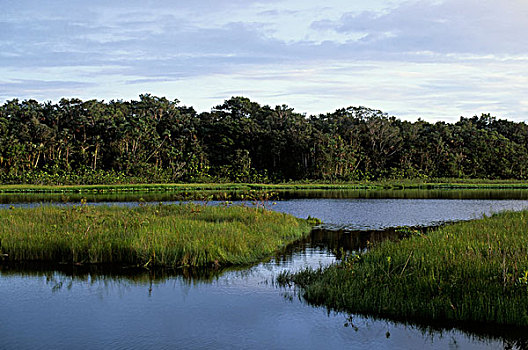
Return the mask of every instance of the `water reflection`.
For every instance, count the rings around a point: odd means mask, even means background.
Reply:
[[[497,196],[499,191],[464,192],[465,199],[373,199],[364,196],[409,196],[434,195],[431,191],[398,192],[356,191],[355,197],[342,199],[292,199],[277,202],[271,209],[306,218],[310,216],[322,218],[326,224],[313,231],[309,237],[290,246],[269,260],[252,266],[211,270],[146,270],[131,266],[19,265],[0,263],[0,348],[212,348],[342,348],[409,349],[452,348],[527,349],[527,336],[523,330],[494,328],[486,329],[481,326],[459,325],[406,324],[360,315],[350,315],[307,305],[293,289],[280,289],[273,283],[281,271],[294,271],[307,267],[325,266],[335,261],[341,251],[360,251],[385,239],[397,239],[406,234],[393,226],[425,226],[452,220],[465,220],[507,209],[517,210],[528,207],[528,201],[523,197],[528,191],[514,191],[519,198],[512,200],[487,200],[484,196]],[[123,205],[138,205],[136,193],[130,197],[103,197],[103,203],[111,202]],[[170,202],[165,193],[155,201]],[[484,197],[468,199],[469,193]],[[60,200],[69,203],[73,197],[65,197]],[[101,196],[89,200],[100,203]],[[346,195],[339,191],[331,196]]]
[[[301,294],[295,286],[284,286],[283,298],[291,302],[297,301],[318,308],[325,309],[329,317],[335,317],[340,316],[344,317],[343,327],[349,328],[355,332],[364,332],[374,328],[378,329],[377,335],[381,337],[382,331],[386,330],[384,335],[388,339],[395,334],[399,334],[403,329],[407,333],[415,336],[414,341],[409,343],[410,348],[418,348],[417,344],[422,344],[425,348],[443,348],[445,341],[449,341],[449,348],[464,349],[470,348],[511,349],[528,349],[528,335],[524,327],[501,326],[475,323],[444,321],[439,322],[423,321],[416,321],[410,322],[406,320],[390,319],[379,317],[373,314],[348,314],[316,304],[311,303],[302,298]],[[423,345],[420,340],[424,341]]]
[[[382,189],[378,190],[317,190],[277,191],[281,199],[321,198],[348,199],[521,199],[528,199],[528,190],[518,189]]]
[[[316,217],[322,220],[326,229],[354,231],[359,230],[379,230],[399,226],[425,226],[438,225],[448,221],[457,221],[474,219],[497,212],[508,210],[517,210],[528,209],[528,200],[442,199],[408,199],[404,200],[398,199],[291,199],[293,200],[277,201],[275,205],[270,206],[272,210],[288,213],[297,217],[305,218],[309,216]]]
[[[273,282],[280,271],[296,270],[309,266],[326,265],[336,260],[334,253],[342,248],[350,251],[359,250],[385,239],[399,239],[403,233],[396,229],[377,231],[330,231],[318,229],[313,231],[310,237],[289,247],[269,261],[242,269],[202,270],[148,270],[127,266],[98,266],[23,264],[0,264],[0,310],[4,319],[0,328],[0,340],[8,348],[114,347],[118,345],[125,348],[164,347],[204,348],[362,348],[399,349],[455,348],[526,349],[527,339],[524,330],[474,327],[467,325],[411,324],[380,319],[363,315],[352,315],[307,305],[293,288],[279,288]],[[22,329],[26,336],[18,337]]]
[[[345,252],[362,251],[368,247],[388,239],[395,240],[405,237],[409,230],[427,231],[430,227],[402,229],[398,228],[392,228],[381,230],[357,231],[338,231],[316,228],[306,237],[288,246],[267,261],[254,265],[207,268],[183,267],[175,269],[157,268],[146,268],[135,266],[108,264],[78,264],[27,262],[5,262],[0,265],[0,273],[5,276],[13,275],[28,277],[46,277],[48,282],[58,281],[52,289],[59,289],[72,282],[65,283],[64,279],[57,280],[58,276],[66,277],[72,280],[89,281],[93,282],[99,279],[107,280],[117,279],[136,284],[163,282],[171,278],[177,277],[184,283],[192,284],[213,282],[225,274],[242,275],[255,268],[263,268],[272,266],[275,268],[294,264],[301,257],[317,257],[326,256],[326,264],[330,263],[339,258],[340,253]]]
[[[528,200],[528,189],[516,189],[396,189],[388,190],[274,190],[273,200],[306,199],[419,199],[487,199],[491,200],[502,199],[509,199]],[[104,192],[66,193],[0,193],[0,204],[25,203],[70,203],[80,202],[82,198],[92,203],[103,202],[127,202],[131,201],[160,202],[166,202],[196,200],[240,200],[248,197],[248,191],[223,191],[201,190],[199,191],[174,191],[128,192],[112,193]]]

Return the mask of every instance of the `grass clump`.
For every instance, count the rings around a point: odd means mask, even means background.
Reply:
[[[303,290],[305,298],[311,303],[327,306],[334,309],[410,321],[446,321],[452,323],[465,323],[469,322],[521,326],[528,326],[528,211],[518,212],[507,212],[474,221],[460,223],[440,228],[426,235],[413,235],[399,242],[386,241],[359,255],[350,255],[338,263],[327,268],[307,269],[296,274],[285,273],[279,277],[279,282],[285,283],[294,282]]]
[[[184,266],[215,266],[253,263],[271,255],[309,232],[310,226],[306,221],[284,214],[262,209],[238,206],[208,206],[188,204],[184,205],[149,205],[132,208],[112,206],[82,206],[72,207],[44,206],[33,208],[13,208],[9,210],[0,210],[0,252],[6,261],[37,261],[87,263],[116,263],[149,266],[177,267]]]

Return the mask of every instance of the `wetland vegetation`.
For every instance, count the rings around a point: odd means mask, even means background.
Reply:
[[[410,321],[441,321],[453,324],[482,323],[526,327],[528,322],[528,211],[500,213],[481,219],[445,226],[424,235],[418,231],[409,231],[409,237],[398,242],[385,241],[360,254],[350,254],[337,263],[329,267],[316,269],[310,268],[296,273],[284,272],[278,278],[282,284],[294,283],[301,288],[304,297],[313,304],[324,305],[333,309]]]
[[[270,199],[303,197],[308,198],[445,198],[516,198],[525,197],[524,193],[528,193],[528,182],[516,180],[499,180],[447,179],[411,180],[399,180],[369,181],[333,183],[313,182],[295,182],[271,184],[255,183],[199,183],[143,184],[85,185],[38,185],[24,184],[10,185],[0,184],[0,200],[18,195],[37,200],[49,198],[53,195],[60,195],[54,199],[59,202],[71,197],[79,200],[85,197],[101,198],[115,196],[127,197],[134,201],[156,197],[160,199],[169,198],[176,200],[251,200],[260,201]]]
[[[313,339],[301,336],[305,329],[326,329],[315,338],[323,346],[333,339],[332,347],[363,346],[381,337],[389,348],[400,339],[406,339],[404,349],[424,343],[437,347],[448,346],[444,339],[453,339],[459,345],[513,344],[522,348],[526,338],[523,331],[508,324],[505,328],[489,322],[487,327],[472,327],[470,322],[436,324],[427,318],[416,328],[416,318],[406,317],[411,323],[400,323],[401,318],[377,312],[376,306],[362,314],[331,313],[297,302],[294,289],[279,291],[274,282],[282,271],[306,273],[306,265],[314,269],[334,263],[336,258],[344,260],[342,271],[356,263],[351,253],[378,247],[384,239],[418,238],[424,234],[412,229],[381,229],[401,225],[426,225],[453,220],[465,220],[500,210],[520,210],[528,206],[525,200],[494,200],[500,189],[464,190],[337,190],[291,190],[292,196],[320,194],[323,198],[286,200],[271,204],[266,196],[269,191],[254,191],[262,200],[245,200],[238,203],[247,207],[217,206],[225,201],[207,202],[211,195],[186,206],[149,204],[145,201],[169,201],[171,191],[131,192],[101,192],[23,194],[5,193],[0,196],[5,203],[22,196],[29,200],[67,202],[59,205],[12,202],[0,210],[0,252],[8,255],[0,265],[0,284],[4,285],[5,313],[8,317],[2,334],[9,344],[32,344],[25,336],[19,339],[15,330],[24,328],[37,340],[34,344],[57,344],[59,338],[86,345],[93,339],[105,339],[102,344],[119,335],[125,341],[137,342],[127,330],[140,335],[146,324],[151,327],[145,334],[151,334],[164,325],[173,325],[167,337],[173,340],[195,334],[198,344],[204,343],[203,329],[222,328],[222,332],[207,332],[206,341],[217,341],[219,334],[228,334],[232,342],[232,329],[241,329],[239,341],[241,345],[250,331],[262,343],[269,339],[269,332],[290,329],[282,325],[296,324],[301,333],[293,338],[296,345],[302,338],[313,346]],[[248,251],[279,232],[285,233],[289,238],[272,238],[269,252],[231,262],[209,261],[201,265],[204,250],[211,253],[211,244],[241,253],[251,242],[255,243]],[[26,238],[17,237],[18,250],[36,256],[38,260],[20,261],[12,258],[3,235],[11,240],[26,229],[39,239],[31,243],[40,250],[25,249]],[[197,248],[194,262],[190,254],[187,262],[169,258],[173,230],[162,233],[158,241],[154,236],[166,226],[185,228],[177,244],[180,250]],[[300,217],[315,216],[344,229],[338,231],[312,230],[306,222],[283,214],[264,211],[263,206]],[[107,327],[86,327],[93,337],[71,333],[73,323],[76,329],[100,319],[127,319],[126,330],[114,326],[121,323],[110,321]],[[110,263],[128,256],[129,248],[122,249],[119,240],[128,237],[128,243],[137,242],[141,258],[118,264],[90,263],[105,259]],[[219,232],[221,227],[240,227],[256,235],[243,237],[240,242]],[[522,265],[510,265],[507,259],[506,267],[507,285],[522,288],[522,274],[514,281],[514,266],[520,274]],[[398,275],[411,269],[411,260],[403,270],[399,257],[392,252],[389,274]],[[279,231],[285,221],[288,227],[297,222],[302,233]],[[51,252],[48,238],[62,247],[60,252]],[[107,203],[84,203],[115,200],[122,201],[111,208]],[[278,224],[269,233],[263,232],[271,221]],[[39,254],[53,255],[51,260],[40,260]],[[365,288],[362,298],[369,299],[369,290]],[[373,313],[394,320],[372,317]],[[249,260],[263,262],[247,266]],[[422,198],[445,198],[454,199],[426,200]],[[510,189],[517,194],[525,190]],[[210,193],[197,190],[188,193]],[[203,228],[207,229],[207,235],[201,234]],[[430,328],[431,335],[422,332]],[[525,216],[512,219],[523,221]],[[59,315],[50,320],[51,313]]]
[[[0,252],[5,261],[35,261],[81,263],[113,263],[145,266],[160,266],[174,268],[185,266],[217,266],[251,264],[269,256],[307,234],[312,228],[307,221],[260,207],[232,206],[208,206],[195,204],[177,205],[160,205],[143,205],[133,208],[110,206],[74,206],[70,207],[42,206],[31,208],[15,208],[0,211]]]

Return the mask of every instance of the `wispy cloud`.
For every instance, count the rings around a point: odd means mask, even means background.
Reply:
[[[445,53],[471,53],[484,54],[488,53],[521,54],[528,52],[528,37],[524,33],[528,32],[528,2],[517,0],[492,1],[488,0],[447,0],[442,2],[420,1],[408,1],[388,12],[380,13],[374,12],[352,13],[345,14],[337,21],[323,20],[312,23],[312,28],[322,30],[331,30],[343,33],[359,33],[363,36],[357,42],[357,48],[391,52],[426,51]]]
[[[151,1],[52,1],[4,0],[4,10],[0,15],[0,100],[13,97],[55,99],[72,94],[82,98],[134,98],[147,91],[180,99],[185,103],[205,109],[222,102],[215,99],[224,94],[246,94],[262,103],[287,103],[311,114],[353,104],[363,104],[405,117],[452,118],[484,111],[525,119],[528,112],[526,103],[528,75],[525,68],[528,62],[528,3],[521,0],[366,1],[330,0],[322,4],[298,0],[276,1],[239,0]]]

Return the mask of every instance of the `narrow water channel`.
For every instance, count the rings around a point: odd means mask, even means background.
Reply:
[[[46,267],[0,265],[0,348],[18,349],[125,348],[208,348],[273,349],[277,348],[304,349],[448,349],[482,349],[523,348],[527,340],[526,335],[504,332],[470,332],[454,329],[427,328],[339,313],[308,305],[291,289],[277,287],[274,282],[277,275],[283,270],[293,271],[309,266],[325,266],[335,261],[336,248],[361,249],[366,240],[375,241],[385,235],[376,230],[403,225],[432,225],[447,221],[472,219],[498,211],[528,208],[528,200],[365,199],[297,199],[267,203],[273,209],[302,217],[313,216],[321,218],[330,231],[317,230],[311,236],[269,261],[247,268],[192,274],[185,270],[178,274],[168,274],[158,271],[141,271],[64,266]],[[119,205],[137,205],[133,202],[120,202]]]

